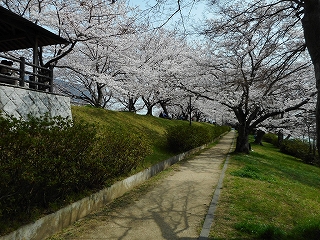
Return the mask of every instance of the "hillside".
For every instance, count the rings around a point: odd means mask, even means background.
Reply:
[[[120,129],[125,132],[137,133],[144,134],[151,143],[152,147],[152,154],[147,156],[144,167],[148,167],[157,162],[167,159],[175,154],[167,151],[166,146],[166,132],[169,127],[178,126],[185,126],[189,125],[189,121],[176,120],[172,120],[146,115],[141,115],[130,112],[123,112],[113,111],[91,107],[89,106],[84,107],[72,106],[72,113],[75,120],[82,120],[96,125],[102,128],[106,127],[108,129]],[[206,123],[191,122],[195,126],[207,125],[214,126]]]

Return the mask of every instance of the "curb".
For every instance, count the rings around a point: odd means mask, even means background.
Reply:
[[[212,224],[213,224],[214,219],[215,215],[215,211],[217,207],[220,194],[221,190],[223,186],[223,181],[227,167],[229,162],[230,156],[231,151],[234,149],[235,135],[232,140],[232,142],[225,161],[223,167],[222,171],[221,171],[218,183],[215,189],[213,197],[211,202],[206,216],[204,221],[200,235],[198,239],[199,240],[207,240],[209,236]]]

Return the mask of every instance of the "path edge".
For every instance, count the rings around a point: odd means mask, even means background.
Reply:
[[[233,151],[235,139],[235,134],[232,140],[232,141],[232,142],[225,161],[223,167],[222,171],[221,171],[218,183],[214,191],[213,197],[204,221],[200,235],[198,239],[199,240],[207,240],[209,236],[212,224],[213,224],[215,211],[217,207],[218,202],[221,190],[223,186],[223,181],[230,157],[230,153]]]

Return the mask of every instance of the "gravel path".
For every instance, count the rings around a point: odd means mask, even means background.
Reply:
[[[193,239],[198,239],[204,219],[207,213],[212,197],[215,188],[218,183],[223,163],[230,148],[232,141],[235,136],[234,131],[231,131],[222,138],[217,145],[203,152],[194,158],[179,164],[175,169],[150,191],[137,199],[133,199],[134,203],[127,206],[121,209],[109,212],[101,212],[67,229],[57,239],[79,239],[83,240],[96,239],[147,240],[153,239],[157,240],[164,239],[182,239],[186,240]]]

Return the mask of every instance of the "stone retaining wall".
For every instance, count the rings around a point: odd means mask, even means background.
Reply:
[[[21,87],[12,85],[2,84],[0,82],[0,110],[3,114],[7,115],[11,115],[19,119],[26,119],[29,113],[33,116],[38,117],[48,114],[51,117],[60,116],[66,118],[72,119],[71,109],[70,102],[70,98],[62,95],[46,92],[39,91],[28,88]]]

